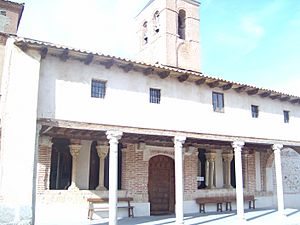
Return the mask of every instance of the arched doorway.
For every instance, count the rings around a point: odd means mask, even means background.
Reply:
[[[174,160],[171,158],[163,155],[159,155],[151,158],[149,162],[148,190],[150,206],[150,215],[156,215],[169,214],[174,213],[175,207],[175,183]]]

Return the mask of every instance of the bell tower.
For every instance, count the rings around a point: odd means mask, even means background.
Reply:
[[[151,0],[148,3],[136,17],[137,28],[137,32],[139,39],[139,50],[137,55],[137,59],[145,62],[154,63],[196,71],[200,71],[200,29],[199,9],[200,3],[194,0]]]

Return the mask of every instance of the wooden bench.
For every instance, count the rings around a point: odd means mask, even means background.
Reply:
[[[108,207],[109,199],[110,198],[88,198],[87,200],[89,204],[88,213],[88,219],[92,220],[92,218],[94,211],[109,211],[109,205]],[[122,198],[118,198],[118,202],[125,202],[128,204],[124,205],[117,205],[117,208],[124,208],[128,210],[128,217],[132,217],[133,219],[134,215],[133,210],[134,206],[133,206],[129,203],[134,199],[130,197],[124,197]],[[93,206],[96,204],[100,204],[99,205],[98,207]]]
[[[236,196],[215,196],[211,197],[202,197],[196,198],[196,203],[199,204],[199,210],[200,214],[201,212],[205,213],[205,204],[210,203],[215,203],[217,207],[217,212],[222,212],[223,210],[223,203],[225,203],[226,211],[230,211],[232,210],[232,206],[231,203],[235,201],[236,201]],[[255,209],[255,200],[254,195],[245,195],[244,197],[244,201],[248,201],[249,205],[249,209]]]

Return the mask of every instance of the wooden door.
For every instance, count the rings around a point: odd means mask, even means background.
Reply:
[[[151,215],[157,215],[174,213],[175,205],[175,188],[174,165],[174,160],[169,157],[160,155],[154,157],[150,159],[149,164],[148,192],[149,196],[150,207],[150,211]]]

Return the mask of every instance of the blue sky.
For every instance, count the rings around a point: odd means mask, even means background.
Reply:
[[[205,74],[225,79],[280,91],[300,96],[300,45],[300,0],[202,0],[200,10],[201,47],[202,51],[202,70]],[[149,0],[88,0],[84,1],[68,0],[18,0],[18,2],[25,2],[25,8],[18,35],[37,39],[124,57],[133,58],[137,43],[134,17]]]

